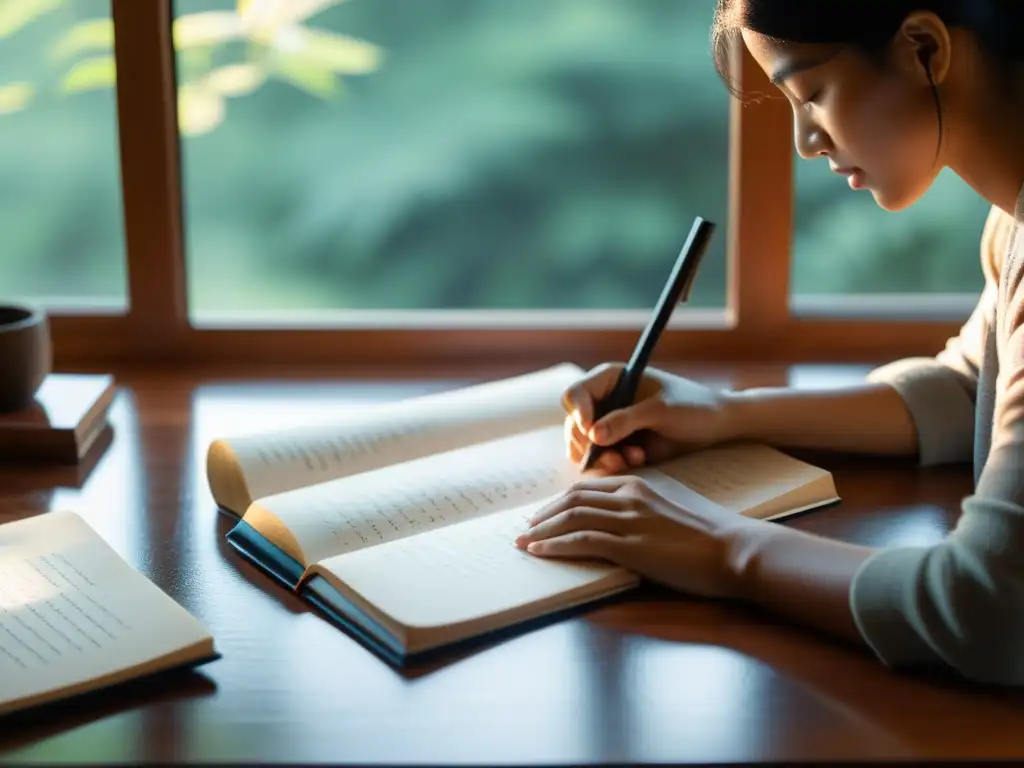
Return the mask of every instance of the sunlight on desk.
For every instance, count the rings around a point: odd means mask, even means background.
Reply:
[[[634,742],[644,745],[645,758],[654,762],[670,762],[683,751],[694,761],[757,761],[760,754],[790,750],[793,745],[784,743],[794,739],[825,742],[842,727],[856,732],[864,754],[883,748],[897,755],[905,750],[891,735],[839,699],[787,678],[767,664],[729,648],[664,641],[648,638],[629,638],[623,642],[623,675],[618,684],[620,698],[637,698],[622,713]],[[800,732],[782,731],[771,726],[783,707],[786,716],[802,723]],[[846,752],[848,758],[857,757],[857,750]]]
[[[222,703],[233,713],[235,738],[229,740],[204,717],[203,708],[195,707],[181,729],[181,755],[212,760],[253,759],[250,737],[262,744],[259,760],[316,761],[326,741],[345,745],[334,759],[359,763],[415,760],[428,752],[444,762],[478,762],[483,753],[510,762],[567,762],[584,755],[596,760],[607,753],[605,739],[615,737],[615,722],[608,719],[604,710],[615,703],[610,691],[594,690],[590,670],[599,660],[586,650],[587,628],[575,622],[556,625],[408,679],[390,669],[368,652],[310,613],[291,622],[287,643],[294,649],[266,674],[280,692],[272,702],[266,700],[270,690],[221,691]],[[296,737],[294,724],[259,720],[270,709],[302,713],[301,739]],[[392,736],[367,741],[366,730],[383,728]],[[328,701],[333,715],[323,715]],[[443,740],[440,733],[458,734]]]
[[[880,529],[877,536],[877,545],[892,547],[915,546],[928,546],[941,541],[949,532],[949,515],[943,510],[931,505],[920,505],[909,508],[900,508],[897,514],[888,515],[884,523],[884,531]],[[884,510],[878,514],[884,516]]]
[[[67,761],[71,755],[75,762],[103,764],[140,764],[147,759],[146,737],[147,733],[146,722],[151,719],[144,710],[117,714],[64,732],[59,732],[42,742],[2,752],[3,759],[14,764],[53,764]]]
[[[58,487],[41,491],[49,496],[44,509],[66,509],[79,512],[115,550],[133,566],[145,568],[146,554],[154,544],[147,529],[145,477],[141,461],[143,454],[137,407],[131,393],[121,392],[115,399],[110,411],[110,419],[114,433],[113,440],[97,463],[79,487]],[[131,514],[121,515],[111,508],[115,506],[130,508]]]
[[[224,657],[202,670],[204,680],[175,687],[151,686],[126,696],[112,692],[81,716],[54,713],[25,727],[24,737],[3,739],[15,761],[168,762],[256,761],[319,762],[543,763],[820,760],[1019,754],[1020,708],[1015,699],[985,698],[891,674],[871,658],[740,608],[651,594],[549,625],[403,675],[238,557],[224,537],[232,521],[215,509],[205,475],[205,449],[218,436],[320,420],[377,402],[450,388],[462,382],[355,379],[229,382],[185,372],[128,375],[111,414],[117,437],[82,483],[46,483],[46,473],[0,499],[7,520],[59,507],[79,510],[111,545],[202,622],[214,636]],[[881,545],[929,543],[943,536],[971,482],[969,470],[918,471],[914,466],[835,460],[835,477],[844,499],[839,506],[794,519],[791,524],[826,535]],[[786,382],[787,371],[746,367],[721,379]],[[824,370],[804,382],[842,379]]]

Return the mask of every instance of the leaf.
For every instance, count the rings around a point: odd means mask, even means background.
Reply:
[[[204,85],[211,91],[221,96],[234,97],[250,94],[259,88],[266,80],[265,71],[255,64],[243,64],[227,65],[211,71],[204,79]]]
[[[89,58],[81,61],[74,65],[64,78],[61,86],[62,92],[71,93],[105,88],[114,86],[116,82],[116,66],[114,57],[110,55],[104,55]]]
[[[205,87],[197,85],[184,85],[179,88],[178,99],[178,117],[179,129],[182,134],[188,136],[195,136],[210,132],[223,122],[226,112],[223,98],[218,94]]]
[[[11,83],[0,86],[0,114],[7,114],[24,109],[29,103],[34,95],[34,88],[30,83],[24,82],[18,82],[16,83]]]
[[[64,0],[0,0],[0,38],[8,37],[42,16],[54,10],[64,4]]]
[[[108,50],[112,48],[114,43],[114,29],[113,20],[109,18],[99,18],[82,21],[71,28],[52,48],[51,55],[57,58],[68,58],[80,53],[99,50]]]
[[[237,12],[247,27],[271,32],[281,27],[303,22],[329,8],[346,0],[237,0]]]
[[[278,55],[275,59],[274,74],[278,77],[318,97],[328,99],[336,95],[338,91],[338,80],[333,72],[301,56],[295,56],[286,53]]]
[[[282,36],[283,45],[287,44],[289,52],[301,55],[312,63],[325,67],[340,74],[364,74],[377,70],[383,55],[382,49],[375,45],[355,38],[323,30],[303,28],[294,28],[286,38]]]
[[[190,48],[211,46],[221,43],[246,38],[246,31],[240,17],[232,11],[210,11],[190,14],[176,18],[173,27],[173,36],[175,47],[178,51]]]

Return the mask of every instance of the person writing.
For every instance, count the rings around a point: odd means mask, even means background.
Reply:
[[[712,36],[718,68],[728,84],[728,45],[736,37],[793,107],[796,149],[804,159],[822,158],[886,210],[900,210],[920,199],[943,167],[950,167],[992,206],[979,243],[985,285],[975,309],[958,334],[934,357],[896,361],[871,372],[861,386],[826,393],[773,388],[718,392],[682,378],[649,368],[633,404],[593,422],[593,406],[612,386],[621,367],[605,364],[565,392],[567,450],[577,462],[591,443],[608,446],[644,429],[640,444],[602,454],[598,469],[536,515],[516,544],[539,557],[598,557],[623,565],[648,578],[690,594],[754,603],[787,618],[865,647],[891,668],[941,667],[976,681],[1008,685],[1024,683],[1024,289],[1024,247],[1016,243],[1017,222],[1024,221],[1024,4],[1017,0],[888,0],[876,4],[845,0],[718,0]],[[974,491],[963,500],[961,520],[945,539],[931,546],[872,549],[725,512],[697,512],[679,507],[629,472],[685,451],[739,439],[762,441],[783,448],[825,449],[884,456],[914,456],[922,466],[974,461]]]

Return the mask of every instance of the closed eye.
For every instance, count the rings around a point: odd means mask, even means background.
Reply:
[[[811,96],[806,99],[801,100],[801,104],[806,105],[813,104],[819,97],[821,93],[820,89],[814,92]]]

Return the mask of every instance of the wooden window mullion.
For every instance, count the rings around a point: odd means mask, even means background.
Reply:
[[[773,87],[743,45],[738,45],[733,53],[736,70],[740,75],[744,96],[744,101],[733,100],[731,108],[729,242],[729,305],[734,314],[737,334],[753,348],[777,342],[789,323],[789,294],[794,192],[792,114],[787,102],[772,93]],[[747,100],[758,96],[764,97],[752,102]]]
[[[130,334],[125,352],[135,360],[168,353],[181,347],[188,328],[187,299],[183,240],[175,56],[172,34],[172,0],[112,0],[117,71],[117,98],[128,273]]]

